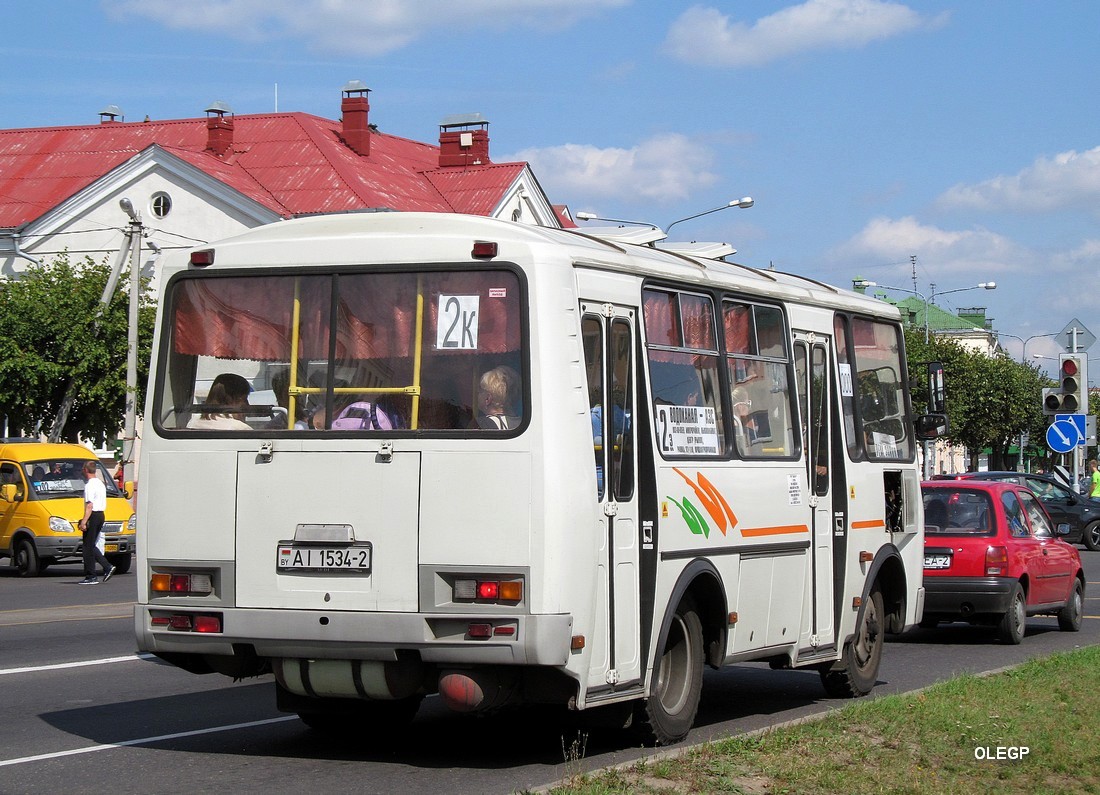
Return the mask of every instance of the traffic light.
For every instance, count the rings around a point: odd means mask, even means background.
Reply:
[[[1043,411],[1045,415],[1087,413],[1087,385],[1084,356],[1079,354],[1061,354],[1059,358],[1058,387],[1043,389]]]

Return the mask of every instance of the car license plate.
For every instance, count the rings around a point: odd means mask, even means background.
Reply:
[[[276,567],[278,572],[341,572],[370,574],[372,559],[372,549],[370,544],[360,544],[333,546],[317,545],[308,545],[288,543],[277,546],[277,562]]]
[[[926,554],[924,557],[924,569],[945,569],[950,568],[952,560],[951,555],[939,554]]]
[[[105,544],[105,552],[109,553],[113,553],[118,552],[119,547],[117,543],[115,544]]]

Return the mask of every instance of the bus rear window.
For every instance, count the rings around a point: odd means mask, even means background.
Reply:
[[[518,429],[524,422],[522,289],[516,273],[507,270],[437,271],[299,275],[189,275],[175,279],[166,294],[166,341],[157,383],[156,420],[160,430],[220,433],[286,432],[369,433],[431,430],[493,433]]]

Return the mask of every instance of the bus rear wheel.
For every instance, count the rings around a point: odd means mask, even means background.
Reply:
[[[884,641],[883,598],[880,590],[876,586],[870,593],[861,615],[854,637],[846,644],[839,661],[820,670],[823,685],[830,696],[837,698],[851,698],[865,695],[870,692],[877,680]]]
[[[637,717],[639,728],[645,740],[661,745],[671,745],[684,739],[694,724],[700,699],[703,671],[703,654],[702,625],[693,600],[686,595],[678,606],[672,619],[657,667],[651,696],[639,705]]]

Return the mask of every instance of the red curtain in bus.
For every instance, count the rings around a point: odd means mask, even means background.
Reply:
[[[233,359],[284,361],[289,360],[295,277],[244,277],[183,280],[176,285],[173,346],[178,353]],[[339,278],[337,357],[344,359],[367,359],[412,356],[415,341],[417,280],[416,273],[344,275]],[[422,274],[425,318],[423,340],[425,352],[434,349],[440,301],[452,296],[477,296],[477,349],[457,349],[456,353],[503,353],[518,350],[521,343],[519,284],[514,274],[503,271],[476,272],[433,272]],[[331,279],[327,277],[299,277],[299,358],[327,359]]]
[[[648,344],[675,347],[715,350],[716,346],[712,304],[708,297],[654,290],[644,292],[644,319]],[[673,354],[668,351],[651,349],[647,352],[650,361],[673,361]]]

